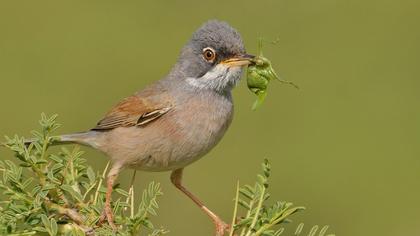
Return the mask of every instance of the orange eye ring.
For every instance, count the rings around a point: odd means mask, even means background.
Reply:
[[[214,61],[216,57],[216,53],[214,49],[209,47],[203,49],[203,55],[204,59],[210,62],[213,62]]]

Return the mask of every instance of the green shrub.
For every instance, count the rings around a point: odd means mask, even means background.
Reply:
[[[118,232],[114,232],[107,223],[99,224],[105,201],[105,186],[103,185],[108,166],[101,172],[96,171],[91,167],[86,165],[86,160],[82,157],[82,153],[77,146],[70,150],[62,146],[60,153],[48,153],[48,149],[56,139],[51,133],[61,126],[55,121],[57,116],[47,117],[43,114],[40,121],[41,131],[32,131],[33,137],[29,146],[24,138],[16,136],[12,138],[6,137],[6,142],[2,145],[13,151],[18,160],[18,164],[8,160],[0,161],[0,171],[2,175],[0,182],[0,187],[5,197],[0,203],[0,235],[132,235],[147,234],[151,236],[156,236],[168,233],[166,229],[154,227],[149,217],[157,215],[156,211],[158,207],[157,199],[162,193],[159,183],[151,182],[142,193],[141,202],[135,207],[134,200],[134,188],[132,184],[128,192],[116,186],[114,190],[118,194],[113,203],[115,222],[119,227]],[[290,216],[304,209],[304,207],[295,206],[291,203],[279,201],[269,206],[265,205],[269,197],[268,188],[268,181],[271,169],[269,162],[265,160],[263,164],[263,173],[259,175],[255,184],[251,186],[237,187],[230,236],[278,236],[284,232],[282,225],[290,221]],[[324,235],[329,227],[325,226],[319,230],[319,226],[313,226],[309,232],[309,236]],[[294,236],[302,233],[303,224],[299,224]],[[239,212],[244,212],[244,216],[239,216]]]

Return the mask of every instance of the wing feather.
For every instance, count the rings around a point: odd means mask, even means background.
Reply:
[[[148,96],[142,96],[139,94],[128,97],[122,101],[118,104],[106,114],[104,118],[97,123],[97,125],[91,130],[104,131],[120,127],[139,126],[143,126],[157,119],[168,112],[172,107],[169,102],[158,102],[154,99]]]

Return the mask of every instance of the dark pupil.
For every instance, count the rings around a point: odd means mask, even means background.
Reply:
[[[213,54],[211,51],[207,51],[206,56],[208,57],[206,58],[211,58]]]

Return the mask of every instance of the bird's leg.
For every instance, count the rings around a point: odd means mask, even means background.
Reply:
[[[111,200],[114,182],[117,177],[117,175],[112,175],[107,177],[107,189],[106,193],[105,206],[104,211],[108,222],[110,226],[114,229],[116,229],[116,226],[114,222],[112,209],[111,206]]]
[[[107,189],[105,197],[105,204],[103,213],[99,221],[99,225],[100,224],[106,219],[113,230],[116,230],[117,228],[114,222],[113,213],[111,206],[111,202],[112,194],[114,183],[118,176],[118,174],[121,168],[122,167],[118,165],[114,165],[108,174],[107,179]]]
[[[185,188],[182,184],[182,178],[183,168],[176,170],[172,172],[171,177],[171,182],[181,191],[186,195],[197,205],[212,219],[214,224],[215,224],[216,230],[216,236],[223,236],[226,230],[227,231],[229,227],[229,226],[214,213],[209,209],[195,196]]]

